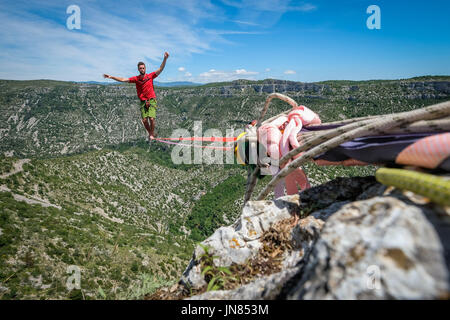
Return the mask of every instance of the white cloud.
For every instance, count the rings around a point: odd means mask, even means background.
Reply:
[[[270,72],[272,70],[270,68],[266,68],[265,71],[266,72]]]
[[[284,71],[284,74],[291,75],[292,74],[296,74],[296,71],[292,70],[288,70]]]
[[[0,77],[8,79],[48,79],[81,81],[92,80],[103,81],[102,73],[126,77],[137,73],[136,62],[145,61],[149,72],[159,67],[165,51],[170,53],[169,63],[175,59],[182,59],[196,53],[202,53],[215,50],[213,44],[224,40],[219,34],[209,34],[207,29],[198,27],[195,21],[213,16],[221,10],[211,4],[202,12],[203,0],[191,0],[182,5],[175,1],[166,5],[157,1],[145,6],[105,2],[101,3],[81,0],[77,2],[81,10],[81,30],[67,30],[64,19],[70,17],[65,12],[66,6],[58,2],[23,2],[19,0],[13,4],[0,3]],[[149,15],[152,17],[151,32],[146,27]],[[53,19],[44,15],[48,13],[57,17],[59,13],[63,19]],[[159,5],[167,10],[155,7]]]
[[[232,22],[234,22],[238,24],[252,26],[259,26],[259,24],[252,22],[244,21],[236,20],[232,20]]]
[[[205,33],[207,33],[211,35],[248,35],[252,34],[253,35],[257,35],[264,34],[263,32],[255,31],[245,31],[227,30],[221,30],[215,29],[217,30],[212,29],[210,30],[205,30]]]
[[[47,0],[16,0],[12,2],[0,2],[0,78],[9,79],[48,79],[81,81],[92,80],[103,81],[102,73],[126,77],[137,73],[136,62],[142,61],[146,62],[148,71],[152,71],[159,67],[165,51],[170,53],[169,64],[181,65],[184,59],[194,54],[210,53],[220,51],[218,44],[233,44],[227,35],[240,34],[257,34],[258,32],[242,30],[218,30],[205,27],[204,21],[233,21],[242,27],[267,26],[266,16],[259,14],[264,11],[274,21],[284,12],[292,10],[308,9],[307,4],[295,7],[287,0],[270,1],[266,0],[223,1],[237,8],[236,13],[231,16],[226,14],[226,10],[208,0],[154,0],[144,4],[138,2],[131,4],[118,1],[103,1],[77,0],[76,4],[81,8],[81,30],[67,30],[65,19],[69,17],[65,10],[69,3]],[[231,80],[256,76],[258,72],[240,69],[232,71],[221,71],[211,70],[198,76],[203,82]],[[181,72],[180,76],[192,77],[191,72],[180,66],[170,76],[176,77],[177,71]],[[166,68],[162,78],[171,73],[170,68]],[[149,16],[151,16],[151,31],[147,28]],[[256,12],[254,20],[252,10],[253,6]]]
[[[253,71],[248,71],[244,69],[239,69],[232,71],[223,71],[211,69],[209,71],[201,73],[198,77],[197,81],[202,82],[217,82],[230,81],[240,79],[254,79],[252,77],[260,73]]]
[[[317,5],[316,7],[315,5],[308,3],[304,4],[299,6],[293,7],[288,8],[292,11],[298,11],[307,12],[312,11],[317,9]]]
[[[235,70],[235,73],[239,75],[257,74],[257,72],[249,72],[244,69],[239,69]]]
[[[288,12],[309,12],[318,9],[316,5],[309,3],[303,3],[299,5],[291,5],[292,0],[221,0],[222,3],[233,8],[237,11],[235,22],[245,25],[252,25],[265,26],[267,27],[276,24],[283,15]]]
[[[294,11],[310,11],[318,8],[314,5],[309,3],[304,3],[298,6],[290,6],[291,0],[244,0],[240,1],[228,0],[221,0],[221,2],[229,6],[234,7],[240,9],[245,9],[245,10],[250,8],[255,11],[281,12]]]

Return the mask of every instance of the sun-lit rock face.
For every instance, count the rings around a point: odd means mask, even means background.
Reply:
[[[298,203],[286,212],[280,203],[292,203],[293,199],[285,197],[274,202],[270,201],[251,202],[244,209],[240,218],[233,226],[220,228],[231,233],[218,231],[202,243],[211,246],[218,265],[242,264],[255,266],[265,261],[267,266],[273,267],[274,263],[267,263],[271,256],[278,258],[278,266],[272,274],[255,275],[252,280],[228,290],[217,290],[190,297],[190,299],[425,299],[447,298],[450,287],[449,272],[450,252],[450,209],[431,203],[426,199],[413,194],[386,187],[376,182],[373,177],[360,178],[341,178],[300,193]],[[186,284],[206,285],[199,262],[194,260],[200,256],[198,248],[185,274],[187,280],[194,279]],[[253,238],[246,238],[252,228],[242,228],[240,223],[250,216],[264,220],[269,215],[272,227],[258,229]],[[268,233],[274,232],[273,225],[279,234],[288,234],[283,241],[266,242]],[[244,249],[242,257],[234,254],[238,249],[224,248],[224,244],[232,245],[231,234]],[[252,255],[248,244],[256,241],[260,243],[252,245]],[[292,214],[300,214],[300,219],[293,220]],[[272,253],[278,248],[281,253],[277,255]],[[247,220],[247,226],[254,226]],[[284,222],[284,229],[279,227]]]

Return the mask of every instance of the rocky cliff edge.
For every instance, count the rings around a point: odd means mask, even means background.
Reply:
[[[293,196],[286,196],[273,201],[250,201],[244,207],[241,215],[234,224],[222,227],[196,247],[194,254],[179,283],[171,288],[162,288],[148,299],[228,299],[232,300],[253,299],[448,299],[450,290],[449,268],[450,264],[450,208],[439,206],[415,194],[379,184],[374,177],[353,178],[340,178]]]

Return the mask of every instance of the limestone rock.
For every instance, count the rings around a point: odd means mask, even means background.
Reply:
[[[210,254],[219,257],[213,261],[216,266],[229,266],[234,263],[239,264],[243,264],[249,259],[255,256],[261,246],[259,239],[275,222],[289,218],[295,213],[299,212],[299,199],[298,195],[282,197],[274,201],[249,201],[244,207],[241,216],[233,225],[219,228],[209,238],[202,242],[202,245],[208,246]],[[197,246],[190,262],[181,279],[181,283],[188,287],[198,289],[206,284],[200,274],[199,259],[204,253],[202,246]]]
[[[276,299],[278,295],[287,281],[294,276],[297,271],[297,268],[292,268],[264,277],[260,278],[246,285],[240,287],[234,290],[223,290],[211,291],[192,297],[186,300],[261,300],[268,299],[266,300]]]
[[[258,241],[274,222],[288,218],[295,212],[303,214],[303,218],[292,228],[290,249],[284,252],[281,271],[262,277],[235,289],[207,292],[190,299],[355,299],[431,299],[448,298],[450,290],[450,227],[449,208],[440,207],[417,195],[381,185],[372,177],[357,178],[339,178],[323,185],[306,190],[300,194],[300,204],[296,198],[283,197],[276,201],[257,201],[248,203],[239,219],[231,226],[221,228],[203,243],[213,247],[213,254],[218,256],[217,265],[244,264],[251,258],[260,257],[257,253],[262,244]],[[206,284],[199,274],[198,257],[204,252],[198,247],[183,277],[186,283],[200,287]]]
[[[371,199],[347,204],[329,218],[323,228],[319,237],[312,250],[308,260],[299,272],[290,282],[296,285],[285,289],[287,299],[431,299],[445,296],[449,290],[449,277],[441,241],[433,226],[427,219],[426,215],[433,214],[393,197],[376,197]]]

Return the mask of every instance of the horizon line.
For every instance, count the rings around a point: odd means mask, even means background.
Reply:
[[[450,77],[450,73],[449,75],[419,75],[411,77],[403,78],[377,78],[357,80],[345,79],[331,79],[315,81],[299,81],[283,79],[269,78],[262,79],[258,80],[250,79],[238,79],[226,81],[204,82],[206,83],[180,80],[181,81],[154,81],[161,84],[184,83],[191,83],[199,86],[212,84],[225,83],[240,81],[255,82],[271,80],[291,82],[302,83],[315,83],[333,81],[350,81],[355,82],[378,81],[389,81],[408,80],[418,78]],[[53,81],[58,82],[81,83],[86,83],[109,84],[122,84],[122,83],[96,81],[94,80],[79,81],[73,80],[66,80],[48,79],[43,78],[39,79],[0,79],[0,81]]]

